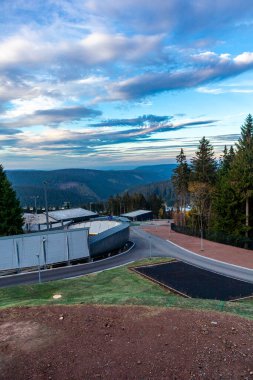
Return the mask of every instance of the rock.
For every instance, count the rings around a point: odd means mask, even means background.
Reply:
[[[64,318],[65,317],[61,316],[60,315],[59,320],[63,320]]]

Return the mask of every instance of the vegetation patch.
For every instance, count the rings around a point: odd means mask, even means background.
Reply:
[[[126,266],[90,275],[85,276],[74,279],[67,279],[32,285],[18,286],[0,289],[0,307],[28,306],[49,305],[93,304],[116,305],[141,305],[163,307],[187,309],[210,310],[233,313],[241,316],[253,319],[253,299],[231,302],[213,300],[193,299],[187,299],[170,292],[129,270],[130,266]],[[156,263],[162,260],[152,258],[135,263],[138,265],[144,265],[148,263]],[[58,299],[53,298],[53,294],[61,294],[62,297]]]

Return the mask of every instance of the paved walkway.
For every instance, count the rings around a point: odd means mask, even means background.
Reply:
[[[210,241],[206,240],[203,240],[203,251],[201,251],[201,245],[200,238],[194,237],[171,231],[169,225],[142,225],[141,227],[143,230],[160,237],[166,240],[169,240],[174,243],[180,246],[198,254],[221,261],[240,266],[247,268],[253,269],[253,251],[235,247]]]

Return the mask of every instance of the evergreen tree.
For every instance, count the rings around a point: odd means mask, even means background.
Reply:
[[[214,152],[213,147],[207,139],[204,136],[199,143],[198,149],[191,161],[191,172],[189,186],[189,190],[191,194],[192,212],[192,218],[191,223],[194,224],[196,220],[198,221],[198,225],[202,235],[204,230],[208,228],[211,212],[211,204],[212,194],[214,189],[214,185],[216,180],[216,172],[217,164],[214,156]],[[194,215],[196,215],[197,219],[195,218]]]
[[[3,236],[19,234],[23,232],[22,228],[23,224],[23,220],[22,211],[19,201],[16,196],[16,194],[7,178],[7,177],[3,169],[2,165],[0,165],[0,236]]]
[[[147,205],[148,209],[152,210],[154,217],[154,218],[158,218],[160,214],[159,213],[160,209],[163,208],[163,199],[159,196],[154,193],[150,195],[147,201]]]
[[[227,174],[231,167],[231,164],[235,156],[235,153],[232,145],[228,151],[226,144],[223,151],[223,155],[220,160],[220,164],[218,172],[218,176],[222,176],[226,174]]]
[[[191,161],[191,180],[203,183],[215,184],[216,172],[217,164],[214,156],[214,152],[213,147],[207,139],[204,136],[199,142],[198,149]]]
[[[177,167],[173,170],[172,183],[173,183],[174,189],[176,196],[176,203],[179,213],[182,217],[181,219],[179,216],[179,223],[184,225],[185,223],[185,211],[188,198],[188,193],[189,195],[188,189],[190,170],[183,149],[181,148],[180,154],[176,157],[177,165],[178,163]]]
[[[231,184],[237,194],[239,194],[244,205],[245,212],[244,213],[245,218],[244,229],[246,238],[253,235],[253,230],[252,226],[253,222],[252,214],[253,208],[253,117],[249,114],[241,128],[241,135],[236,146],[237,150],[233,161],[231,167],[231,173],[230,178]]]
[[[226,145],[224,148],[223,155],[220,160],[220,164],[219,169],[217,175],[217,179],[214,192],[212,198],[212,215],[211,228],[214,232],[218,232],[225,235],[238,235],[238,226],[241,219],[241,212],[240,197],[235,192],[230,180],[230,172],[233,160],[234,161],[235,153],[232,145],[228,151]]]

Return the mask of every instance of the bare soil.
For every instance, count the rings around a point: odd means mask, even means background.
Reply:
[[[222,313],[172,309],[140,307],[90,306],[73,306],[27,307],[0,310],[0,378],[8,380],[33,379],[50,379],[54,380],[77,379],[188,379],[253,379],[253,321]]]

